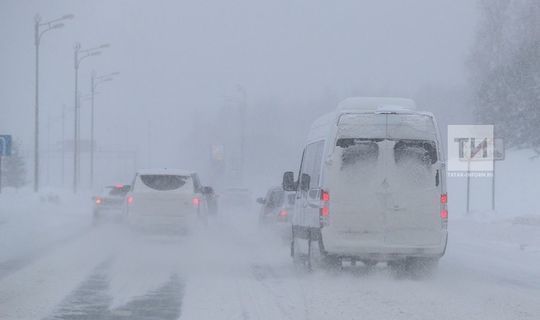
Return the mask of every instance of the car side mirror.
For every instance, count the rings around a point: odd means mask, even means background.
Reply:
[[[300,189],[303,191],[308,191],[310,187],[310,175],[305,173],[302,173],[300,183]]]
[[[266,199],[262,197],[260,197],[256,199],[257,203],[262,204],[260,205],[264,205],[266,203]]]
[[[294,179],[294,173],[290,171],[283,173],[283,178],[282,187],[284,191],[295,191],[296,187]]]

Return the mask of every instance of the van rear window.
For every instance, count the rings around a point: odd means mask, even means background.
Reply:
[[[341,116],[338,126],[338,136],[345,137],[379,138],[390,139],[414,139],[435,140],[437,137],[437,131],[432,117],[424,114],[401,114],[345,114]]]
[[[336,146],[340,147],[344,149],[342,153],[342,167],[355,164],[360,161],[367,162],[376,161],[378,157],[379,151],[378,141],[382,141],[382,139],[365,139],[345,138],[337,139]]]
[[[422,140],[398,140],[394,146],[394,156],[396,164],[402,163],[405,161],[413,161],[429,165],[433,164],[438,161],[436,145],[434,141]]]
[[[191,177],[187,176],[171,175],[141,175],[140,178],[143,183],[148,187],[155,190],[162,191],[166,191],[175,190],[180,188],[185,185],[187,180]]]

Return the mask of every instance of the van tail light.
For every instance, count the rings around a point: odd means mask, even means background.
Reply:
[[[95,203],[99,205],[100,204],[102,203],[102,199],[98,197],[95,199]]]
[[[441,194],[440,200],[441,204],[447,204],[448,198],[447,194]]]
[[[448,197],[446,193],[445,194],[441,194],[440,199],[440,215],[442,227],[445,229],[447,228],[448,218],[448,207],[447,209]]]
[[[448,219],[448,210],[445,209],[441,210],[441,214],[440,212],[441,219]]]
[[[329,207],[330,199],[330,193],[324,190],[321,190],[321,208],[319,209],[320,217],[320,221],[321,227],[325,226],[329,224],[329,219],[330,211]]]
[[[131,205],[133,203],[134,199],[134,198],[133,196],[129,196],[128,195],[127,200],[128,205]]]
[[[200,204],[200,198],[196,197],[195,196],[192,200],[193,207],[195,208],[199,208]]]
[[[288,216],[288,214],[287,210],[280,210],[279,215],[278,213],[279,217],[280,217],[284,218]]]

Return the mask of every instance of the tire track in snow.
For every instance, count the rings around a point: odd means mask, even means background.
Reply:
[[[115,308],[110,308],[114,298],[110,295],[109,289],[110,277],[108,273],[111,265],[112,260],[108,260],[96,268],[94,272],[73,291],[64,300],[51,315],[47,317],[43,320],[58,320],[62,319],[71,320],[93,319],[97,320],[146,319],[156,319],[171,320],[180,318],[184,286],[178,275],[173,274],[167,282],[156,289],[136,297],[124,304]]]

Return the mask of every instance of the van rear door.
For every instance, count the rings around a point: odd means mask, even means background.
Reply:
[[[344,114],[340,120],[335,148],[328,169],[328,183],[331,196],[330,208],[331,228],[341,233],[350,233],[365,244],[373,243],[377,245],[386,244],[393,246],[437,245],[440,241],[440,230],[439,207],[440,187],[436,182],[438,151],[437,134],[432,118],[422,114],[378,113]]]
[[[328,226],[332,231],[361,241],[363,245],[371,245],[378,246],[384,241],[385,219],[383,202],[381,191],[381,183],[385,178],[384,160],[385,155],[379,144],[383,140],[378,138],[373,139],[367,138],[338,138],[328,169],[327,182],[330,195],[329,217]]]
[[[393,156],[387,160],[387,178],[388,184],[385,208],[386,225],[385,238],[386,243],[393,246],[411,246],[438,245],[441,240],[441,225],[439,213],[440,207],[440,184],[434,164],[437,162],[435,141],[415,139],[392,140],[391,152]]]

